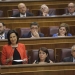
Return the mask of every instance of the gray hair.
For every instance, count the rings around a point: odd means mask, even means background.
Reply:
[[[74,44],[71,48],[73,51],[73,49],[75,46]]]
[[[46,4],[42,4],[40,9],[44,8],[45,7],[47,9],[49,9],[47,5]]]

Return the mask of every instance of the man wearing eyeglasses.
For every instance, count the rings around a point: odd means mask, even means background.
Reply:
[[[39,26],[37,22],[32,22],[30,25],[30,32],[29,32],[25,34],[23,34],[22,38],[31,38],[40,37],[44,37],[44,34],[40,32],[39,31]]]
[[[66,14],[63,14],[64,16],[69,15],[75,15],[75,4],[73,3],[69,3],[67,9],[68,10]]]
[[[71,56],[69,57],[64,58],[63,62],[75,62],[75,45],[73,45],[71,49]]]

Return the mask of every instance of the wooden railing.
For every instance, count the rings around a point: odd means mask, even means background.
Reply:
[[[12,74],[19,75],[41,75],[39,74],[44,75],[75,75],[75,63],[53,63],[51,64],[32,64],[18,65],[14,65],[8,66],[10,65],[5,66],[1,66],[0,69],[1,67],[1,75],[14,75]]]

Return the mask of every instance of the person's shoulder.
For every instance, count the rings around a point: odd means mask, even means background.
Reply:
[[[68,14],[62,14],[62,16],[66,16]]]
[[[57,37],[58,36],[57,32],[55,35],[54,33],[52,37]]]
[[[70,60],[74,57],[70,56],[69,57],[65,57],[63,60],[63,62],[70,62]]]
[[[44,34],[40,32],[39,31],[39,36],[42,37],[44,37]]]
[[[72,14],[75,15],[75,12]]]
[[[29,32],[24,34],[20,37],[23,38],[29,38],[30,35],[31,37],[31,32]]]
[[[34,16],[33,13],[32,13],[28,11],[26,13],[27,16]]]
[[[24,44],[22,43],[18,43],[19,46],[24,46]]]
[[[10,45],[7,44],[2,47],[4,48],[8,48]]]
[[[54,61],[50,60],[49,59],[50,63],[54,63],[52,62]]]
[[[70,33],[68,33],[68,36],[72,36],[72,34]]]

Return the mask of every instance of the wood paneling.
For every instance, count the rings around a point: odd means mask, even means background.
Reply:
[[[5,66],[1,66],[1,75],[11,75],[15,74],[16,75],[41,75],[39,74],[44,75],[75,75],[75,64],[73,63],[54,63],[52,64],[38,64],[40,65],[34,64],[30,64],[26,65],[28,64],[24,65],[17,65]]]
[[[52,0],[54,1],[11,1],[5,2],[7,1],[1,2],[0,3],[0,10],[3,10],[4,14],[3,12],[4,15],[2,16],[6,17],[9,16],[8,10],[9,11],[13,9],[16,9],[19,2],[20,3],[21,2],[22,4],[22,2],[26,4],[27,7],[32,13],[34,9],[40,9],[40,7],[42,4],[46,4],[50,7],[48,8],[66,8],[68,3],[70,3],[70,1],[56,1]],[[58,12],[58,14],[62,13],[60,12],[62,11]],[[75,1],[73,1],[74,2],[75,4]],[[35,13],[35,12],[34,11],[34,13]],[[11,16],[11,15],[10,14],[10,16]]]
[[[41,16],[38,17],[34,16],[36,17],[32,17],[20,18],[15,18],[11,17],[5,18],[7,17],[3,18],[0,18],[0,21],[5,23],[6,27],[12,29],[14,29],[20,27],[30,27],[30,24],[31,22],[35,22],[39,23],[40,28],[41,27],[45,26],[44,27],[54,26],[58,26],[62,23],[64,22],[69,24],[70,25],[75,25],[75,16],[60,16],[46,17],[39,17]]]

